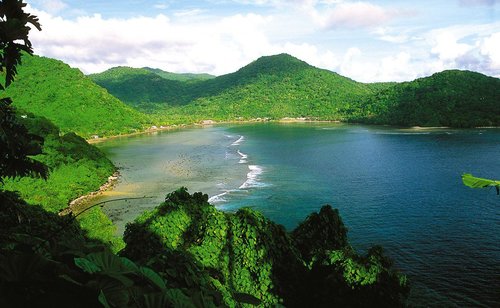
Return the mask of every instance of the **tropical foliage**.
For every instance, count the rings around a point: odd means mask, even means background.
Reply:
[[[88,236],[70,216],[60,216],[49,213],[37,206],[27,205],[14,194],[3,191],[0,195],[0,267],[0,306],[5,307],[86,307],[142,307],[146,308],[177,307],[215,307],[214,299],[205,293],[196,298],[191,296],[190,290],[177,288],[158,274],[148,267],[139,265],[127,258],[118,256],[110,251],[105,244],[95,240],[89,240]],[[187,281],[192,276],[186,276]]]
[[[43,140],[33,135],[28,133],[25,127],[16,121],[15,112],[11,105],[12,99],[3,95],[0,99],[0,177],[4,175],[10,176],[23,175],[35,175],[46,176],[46,167],[28,156],[40,153]],[[0,2],[0,72],[5,78],[5,83],[0,83],[0,90],[4,91],[13,82],[17,72],[17,67],[21,62],[21,53],[33,54],[32,46],[28,36],[31,25],[40,30],[41,30],[37,17],[23,11],[23,9],[26,5],[22,1],[10,0]]]
[[[473,175],[469,174],[463,174],[462,176],[462,180],[464,184],[465,185],[472,188],[480,188],[495,187],[496,189],[497,195],[499,195],[500,193],[500,181],[475,177]]]

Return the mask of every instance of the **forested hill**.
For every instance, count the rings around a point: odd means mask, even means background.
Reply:
[[[383,90],[369,97],[359,106],[365,115],[360,121],[378,124],[387,124],[407,126],[438,126],[461,127],[494,126],[500,126],[500,79],[486,76],[476,72],[453,70],[437,73],[432,76],[398,84]]]
[[[115,67],[101,73],[88,75],[97,84],[107,89],[113,95],[131,106],[138,107],[142,104],[155,103],[166,103],[171,105],[184,104],[192,100],[193,95],[192,90],[194,83],[207,80],[214,78],[214,76],[207,74],[179,74],[167,72],[159,69],[147,68]]]
[[[216,77],[214,76],[209,74],[203,73],[204,74],[184,73],[175,73],[164,71],[160,69],[146,67],[142,68],[158,75],[163,78],[168,80],[185,81],[190,81],[194,82],[198,81],[212,79]]]
[[[289,55],[281,54],[273,56],[262,57],[233,73],[198,82],[185,82],[161,79],[145,70],[119,68],[92,76],[97,83],[108,89],[111,93],[129,104],[137,106],[143,103],[154,103],[163,108],[165,103],[171,106],[180,105],[188,105],[172,112],[194,116],[198,114],[217,119],[268,117],[278,118],[292,116],[304,116],[333,119],[345,119],[345,110],[351,110],[351,104],[361,97],[374,91],[371,86],[353,81],[330,71],[319,69]],[[119,73],[111,74],[116,69]]]
[[[49,119],[60,128],[62,132],[75,132],[84,137],[88,137],[92,135],[113,135],[131,132],[135,130],[142,130],[142,125],[146,117],[109,94],[107,90],[97,85],[77,69],[70,68],[67,64],[60,61],[43,57],[24,55],[22,65],[18,67],[19,72],[16,81],[8,89],[5,94],[13,99],[13,104],[18,108]]]
[[[173,105],[178,104],[183,101],[183,97],[187,95],[187,91],[188,83],[184,80],[172,80],[176,78],[168,79],[151,69],[142,68],[116,67],[99,74],[88,75],[94,82],[108,90],[113,95],[122,101],[132,106],[136,107],[143,103],[167,103]]]

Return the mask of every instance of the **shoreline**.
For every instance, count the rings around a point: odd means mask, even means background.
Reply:
[[[101,137],[86,139],[87,143],[94,144],[124,137],[136,136],[138,135],[153,134],[157,132],[170,131],[188,128],[199,127],[205,127],[224,124],[238,124],[261,123],[322,123],[353,124],[336,120],[314,120],[307,118],[288,118],[286,117],[278,120],[273,120],[266,118],[255,118],[248,120],[238,120],[218,121],[207,119],[209,120],[202,120],[198,122],[189,124],[176,124],[158,127],[154,125],[142,131],[139,131],[132,133],[116,135]]]
[[[110,191],[114,188],[117,183],[120,176],[119,171],[115,171],[111,176],[109,176],[106,182],[100,186],[98,190],[90,192],[75,199],[69,202],[67,207],[59,212],[59,215],[62,216],[70,214],[77,215],[86,209],[86,205],[92,200],[97,197],[101,195],[105,192]]]
[[[178,130],[188,128],[199,127],[203,127],[226,124],[238,124],[261,123],[279,123],[283,124],[300,123],[325,123],[348,124],[364,125],[385,126],[397,127],[401,129],[416,130],[447,129],[498,129],[500,126],[482,126],[466,128],[443,126],[430,127],[424,126],[416,126],[402,127],[385,124],[375,124],[363,123],[345,122],[337,120],[320,120],[308,118],[292,118],[286,117],[279,119],[259,118],[255,118],[247,120],[231,120],[225,121],[223,120],[219,121],[208,119],[199,121],[199,122],[188,124],[176,124],[158,127],[154,125],[141,131],[139,131],[132,133],[108,136],[86,139],[87,143],[94,144],[124,137],[126,137],[149,134],[153,134],[158,132]]]
[[[159,128],[152,129],[154,128],[148,128],[142,131],[140,131],[132,133],[116,135],[102,137],[86,139],[87,143],[92,144],[100,143],[103,142],[124,137],[128,137],[132,136],[148,134],[157,132],[161,131],[165,131],[181,129],[188,128],[194,126],[194,124],[181,124],[179,125],[160,126]]]

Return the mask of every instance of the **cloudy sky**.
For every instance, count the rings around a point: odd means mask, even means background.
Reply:
[[[233,72],[261,56],[288,53],[317,67],[328,69],[361,82],[410,80],[447,69],[464,69],[477,71],[491,76],[500,77],[500,0],[413,0],[409,1],[369,0],[364,1],[330,0],[203,0],[196,1],[172,0],[27,0],[29,10],[39,17],[43,28],[42,32],[32,31],[31,38],[37,54],[62,60],[86,73],[100,72],[114,66],[152,67],[174,72],[208,73],[218,75]]]

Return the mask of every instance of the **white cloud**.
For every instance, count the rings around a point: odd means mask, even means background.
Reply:
[[[44,10],[50,13],[57,13],[64,9],[68,7],[68,5],[64,2],[60,0],[36,0],[35,2]]]
[[[482,55],[488,57],[492,70],[496,70],[496,76],[500,75],[500,32],[497,32],[486,38],[480,43],[480,51]]]
[[[309,7],[311,16],[323,27],[328,29],[335,28],[367,28],[379,26],[387,23],[397,17],[410,15],[410,12],[397,9],[389,9],[373,4],[366,2],[335,2],[337,4],[326,9],[320,10],[313,6]]]
[[[338,5],[327,17],[325,27],[336,27],[340,26],[351,27],[365,27],[382,24],[386,22],[392,18],[392,14],[381,7],[368,3],[359,2],[355,3],[346,3]]]
[[[152,6],[156,9],[163,10],[164,10],[168,8],[169,6],[168,4],[164,3],[158,3]]]
[[[431,54],[438,58],[434,62],[435,68],[448,69],[468,69],[482,72],[486,74],[497,76],[500,75],[500,22],[490,24],[480,25],[455,26],[430,31],[426,36],[426,41],[429,45],[431,49]]]
[[[471,45],[457,42],[463,37],[461,33],[451,30],[451,29],[435,30],[431,35],[431,44],[435,46],[431,49],[431,53],[437,55],[442,61],[447,62],[453,61],[457,58],[464,55],[470,51],[475,47]]]
[[[380,40],[392,43],[405,43],[409,41],[410,39],[409,35],[405,33],[406,32],[400,30],[398,31],[384,27],[380,27],[374,30],[373,34],[377,35]]]
[[[175,12],[174,15],[176,17],[190,17],[199,15],[204,11],[200,9],[191,9],[189,10],[184,10]]]
[[[162,14],[152,17],[140,17],[125,19],[107,19],[99,15],[79,17],[73,20],[56,17],[41,11],[33,11],[39,17],[44,31],[31,33],[31,40],[37,54],[60,59],[88,73],[99,72],[114,66],[125,65],[136,67],[149,66],[176,72],[201,72],[219,75],[232,72],[261,56],[274,54],[287,51],[293,54],[306,56],[315,63],[322,64],[319,52],[307,44],[296,44],[285,42],[279,44],[271,42],[265,30],[273,22],[273,18],[254,14],[239,14],[219,19],[209,20],[203,19],[199,22],[180,23]],[[332,63],[326,55],[325,63]]]

